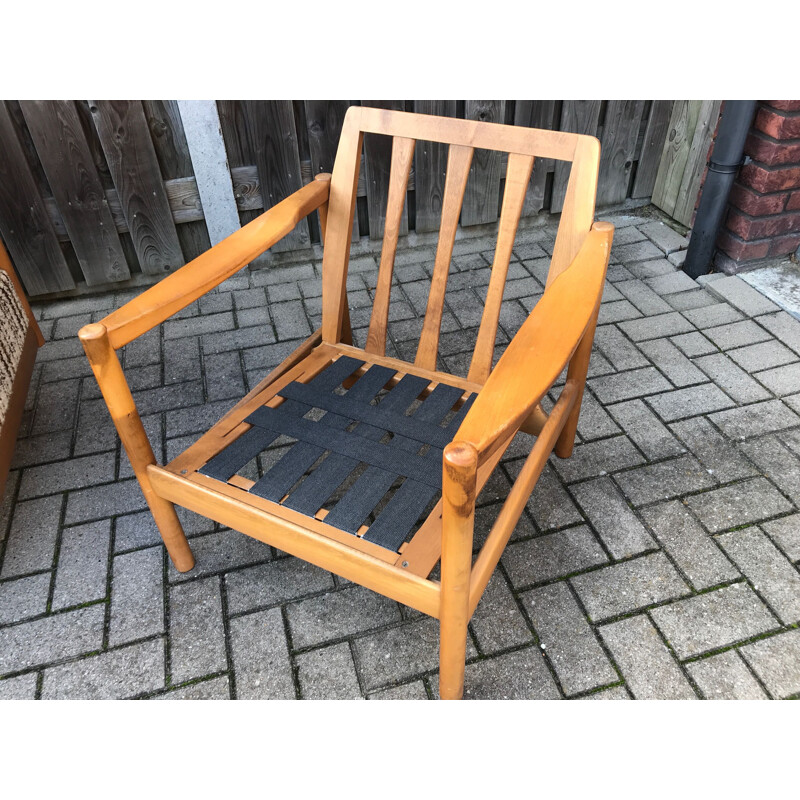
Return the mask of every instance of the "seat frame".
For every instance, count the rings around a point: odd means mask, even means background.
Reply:
[[[440,697],[462,697],[468,624],[551,451],[563,458],[571,455],[613,234],[613,225],[593,222],[600,144],[589,136],[359,107],[347,111],[332,176],[324,174],[106,318],[83,328],[79,335],[111,415],[173,563],[180,572],[194,568],[194,557],[172,504],[178,504],[440,620]],[[203,465],[251,426],[244,419],[258,407],[280,405],[279,390],[293,381],[306,382],[342,355],[396,370],[396,378],[413,374],[430,381],[428,390],[443,382],[478,394],[442,458],[442,497],[411,539],[397,553],[324,523],[324,510],[311,517],[247,492],[252,482],[234,477],[227,484],[198,472]],[[313,210],[318,210],[324,240],[322,326],[201,437],[166,466],[158,466],[115,352],[212,289],[276,243]],[[436,370],[443,305],[459,214],[475,147],[508,153],[506,180],[495,256],[473,359],[466,379]],[[385,356],[391,281],[410,166],[418,139],[449,145],[440,234],[420,343],[414,364]],[[508,265],[535,156],[573,162],[545,291],[492,370],[495,338]],[[391,135],[393,142],[384,238],[370,326],[364,348],[353,347],[346,293],[346,279],[361,152],[365,134]],[[517,432],[522,430],[537,438],[477,557],[473,560],[474,501]],[[539,404],[566,367],[566,380],[549,415]],[[440,579],[428,577],[440,562]]]

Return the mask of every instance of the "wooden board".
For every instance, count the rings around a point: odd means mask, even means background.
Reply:
[[[246,101],[244,117],[250,144],[253,150],[265,209],[270,208],[303,186],[292,101]],[[302,220],[294,230],[281,242],[272,248],[273,252],[309,248],[310,236],[307,220]]]
[[[21,107],[30,133],[43,167],[87,285],[91,286],[124,280],[131,276],[104,190],[82,128],[74,101],[21,101]]]
[[[392,142],[390,137],[369,134],[364,137],[364,174],[366,182],[366,191],[369,220],[369,235],[371,239],[382,239],[384,231],[388,193],[391,160]],[[386,101],[366,100],[361,104],[368,107],[396,110],[404,110],[404,101]],[[408,212],[407,203],[402,212],[400,230],[401,235],[408,232]]]
[[[528,127],[552,130],[558,129],[556,114],[560,110],[558,101],[549,100],[543,101],[517,100],[515,106],[515,113],[514,124]],[[534,163],[533,173],[528,187],[522,212],[523,217],[535,216],[544,208],[548,175],[554,172],[556,162],[552,159],[537,158]]]
[[[431,142],[417,142],[414,163],[416,176],[415,189],[415,204],[416,208],[415,227],[417,232],[438,231],[441,219],[442,203],[444,191],[448,150],[447,145]],[[457,105],[455,100],[431,101],[414,101],[414,112],[455,118]]]
[[[500,182],[503,172],[501,153],[494,151],[476,149],[473,156],[461,214],[461,225],[466,226],[497,221],[499,212],[500,192]],[[467,100],[465,108],[465,118],[485,122],[503,123],[505,116],[505,101],[485,100]]]
[[[75,284],[63,255],[50,219],[5,102],[0,101],[0,230],[17,272],[29,295],[36,295],[73,289]]]
[[[669,124],[673,102],[668,100],[657,100],[652,103],[642,148],[637,167],[633,188],[631,194],[631,198],[642,198],[651,197]]]
[[[598,100],[586,101],[570,101],[563,101],[559,130],[596,136],[602,102]],[[551,213],[559,213],[563,207],[570,170],[570,164],[558,161],[555,166],[552,195],[550,206]]]
[[[90,108],[114,183],[121,202],[122,208],[142,270],[147,274],[157,274],[171,271],[183,265],[184,258],[166,196],[158,163],[141,101],[104,101],[90,101]]]
[[[342,100],[304,100],[310,156],[310,176],[332,172],[344,116],[351,102]],[[358,217],[354,214],[353,239],[358,241],[359,235]]]
[[[598,206],[619,204],[627,197],[645,101],[639,100],[610,100],[607,106],[601,141],[601,156],[597,198],[596,202]]]

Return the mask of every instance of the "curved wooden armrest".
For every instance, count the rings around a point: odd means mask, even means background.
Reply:
[[[103,319],[102,323],[107,329],[110,342],[114,349],[118,349],[162,322],[221,283],[288,234],[301,219],[327,202],[330,188],[330,174],[321,174],[313,181],[274,206],[263,214]]]
[[[490,452],[494,443],[517,429],[552,385],[572,356],[591,322],[601,300],[614,226],[603,221],[594,224],[577,255],[568,268],[553,281],[508,346],[481,390],[455,436],[454,441],[471,443],[478,451],[481,461]]]

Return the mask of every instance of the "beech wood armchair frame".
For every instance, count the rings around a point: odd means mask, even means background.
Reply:
[[[191,570],[195,562],[172,503],[176,503],[440,620],[440,697],[459,698],[463,695],[467,626],[551,451],[563,458],[571,455],[613,234],[613,225],[593,222],[600,149],[595,137],[360,107],[347,111],[332,176],[325,173],[181,269],[79,334],[104,398],[173,563],[179,571]],[[115,352],[200,297],[275,244],[313,210],[318,210],[324,242],[321,327],[194,444],[164,467],[157,464]],[[507,171],[494,260],[471,365],[466,380],[437,370],[437,353],[447,280],[460,210],[475,148],[507,152]],[[449,145],[439,240],[418,350],[413,364],[385,355],[392,275],[409,172],[417,139]],[[497,325],[512,247],[535,157],[571,161],[572,166],[545,291],[492,370]],[[365,133],[393,137],[384,241],[365,348],[353,347],[345,288],[361,151]],[[519,429],[535,435],[535,443],[476,559],[472,560],[475,499]],[[287,430],[298,443],[257,482],[237,474],[242,463]],[[364,470],[333,508],[324,500],[356,463]],[[549,415],[539,403],[566,366],[567,379]],[[382,509],[369,511],[363,495],[379,496],[388,488]],[[316,423],[305,414],[312,406],[326,412]],[[428,577],[440,562],[440,580]]]

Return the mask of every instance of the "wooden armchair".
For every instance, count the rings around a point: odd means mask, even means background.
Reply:
[[[445,699],[462,697],[467,625],[552,449],[562,458],[571,455],[614,227],[593,221],[600,143],[587,136],[352,106],[347,113],[332,175],[323,175],[99,323],[85,326],[79,334],[110,412],[176,569],[190,571],[195,562],[172,503],[179,504],[440,620],[440,696]],[[281,239],[307,214],[318,209],[324,239],[322,327],[188,449],[164,467],[156,464],[115,351],[199,298]],[[506,180],[495,255],[481,323],[467,380],[435,369],[444,298],[456,230],[474,147],[508,153]],[[385,356],[391,280],[407,183],[416,139],[446,143],[449,149],[440,234],[425,317],[414,364]],[[535,156],[573,162],[545,293],[492,370],[496,330],[512,247]],[[351,344],[346,279],[363,134],[391,135],[393,144],[384,241],[367,340],[363,350]],[[537,435],[533,448],[473,564],[474,501],[518,429]],[[283,435],[295,443],[255,481],[241,476],[242,469]],[[538,404],[568,364],[567,380],[549,416]],[[440,561],[440,580],[428,577]]]

